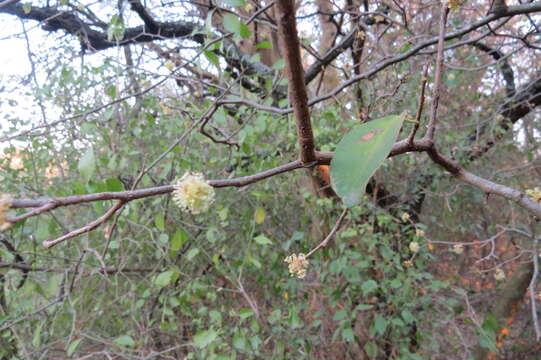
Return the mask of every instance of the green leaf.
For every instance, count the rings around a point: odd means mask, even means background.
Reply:
[[[271,48],[271,43],[268,41],[263,41],[259,43],[255,46],[256,48],[257,49],[267,49]]]
[[[209,62],[216,66],[217,68],[219,65],[219,59],[217,55],[214,52],[210,51],[204,51],[205,56]]]
[[[257,207],[259,208],[256,208],[254,216],[255,220],[256,223],[259,224],[263,223],[265,219],[266,214],[264,209],[261,207]]]
[[[348,328],[343,329],[342,333],[342,337],[345,341],[349,342],[353,342],[355,338],[352,329],[348,327]]]
[[[251,32],[246,24],[242,23],[240,25],[240,31],[239,33],[240,37],[245,38],[245,39],[250,37],[251,36]]]
[[[155,279],[154,282],[156,285],[160,287],[164,287],[177,280],[179,276],[178,272],[174,270],[169,270],[159,274]]]
[[[378,349],[377,345],[373,342],[368,342],[364,347],[364,349],[367,354],[370,358],[376,358],[378,354]]]
[[[82,340],[82,338],[80,338],[75,340],[70,343],[67,349],[67,356],[70,357],[71,357],[77,348],[79,344]]]
[[[132,347],[135,346],[135,342],[131,336],[127,335],[123,335],[114,340],[114,343],[120,346],[128,347]]]
[[[267,245],[272,244],[272,241],[264,235],[258,235],[258,236],[254,238],[255,242],[261,245]]]
[[[31,11],[31,5],[29,3],[25,3],[21,6],[23,7],[23,11],[25,14],[29,14]]]
[[[173,251],[177,251],[181,249],[182,245],[188,241],[188,236],[186,232],[182,229],[178,229],[175,233],[170,239],[170,249]]]
[[[384,334],[387,327],[388,321],[381,315],[380,314],[376,314],[374,321],[374,329],[376,333],[377,334],[382,335]]]
[[[245,319],[255,314],[254,313],[252,310],[248,309],[241,309],[239,312],[239,316],[241,319]]]
[[[373,280],[367,280],[361,285],[361,289],[364,295],[365,295],[377,289],[378,288],[378,284]]]
[[[95,170],[96,166],[94,153],[92,148],[89,148],[83,155],[80,159],[78,165],[78,169],[81,174],[86,181],[88,182],[92,176]]]
[[[110,178],[106,180],[107,191],[120,191],[124,190],[124,188],[123,184],[119,179],[115,178]]]
[[[161,231],[164,231],[165,224],[165,220],[164,218],[165,216],[163,212],[159,212],[161,213],[156,214],[155,219],[155,224],[157,229]]]
[[[388,116],[356,126],[344,136],[336,148],[331,165],[331,184],[336,193],[341,197],[345,204],[349,207],[357,205],[365,191],[366,186],[370,178],[382,164],[389,154],[398,135],[406,114]]]
[[[244,6],[246,4],[244,0],[225,0],[225,2],[226,4],[231,6],[234,7]]]
[[[408,324],[411,323],[415,322],[415,318],[410,311],[406,310],[403,310],[401,313],[402,317]]]
[[[192,248],[187,252],[186,257],[189,261],[193,259],[193,258],[199,254],[200,250],[197,248]]]
[[[248,342],[246,338],[243,334],[240,333],[236,333],[233,337],[233,343],[234,347],[238,349],[243,351],[247,350]]]
[[[213,330],[208,330],[204,331],[201,331],[194,335],[193,340],[196,346],[200,348],[203,348],[207,346],[213,342],[217,337],[217,332]]]
[[[243,38],[246,38],[250,37],[251,33],[247,25],[242,23],[237,16],[229,13],[224,15],[223,19],[223,23],[224,27],[227,31],[232,32],[237,35]]]
[[[224,15],[223,19],[223,23],[224,27],[227,31],[232,32],[236,34],[240,34],[240,23],[241,23],[238,17],[232,14],[228,13]]]

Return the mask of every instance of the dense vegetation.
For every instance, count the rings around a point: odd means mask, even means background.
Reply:
[[[0,107],[0,359],[539,359],[541,355],[538,309],[541,296],[538,276],[541,163],[539,109],[541,102],[541,3],[520,1],[442,1],[324,0],[292,2],[288,0],[142,1],[5,0],[0,3],[1,41],[24,50],[10,55],[30,66],[3,70]],[[358,175],[363,166],[380,165],[360,201],[343,196],[339,184]],[[348,147],[334,153],[345,134],[396,119],[403,123],[397,141],[384,128],[362,133]],[[375,143],[381,136],[395,144],[385,151]],[[351,189],[357,196],[366,190],[362,184]],[[340,168],[332,163],[342,153]]]

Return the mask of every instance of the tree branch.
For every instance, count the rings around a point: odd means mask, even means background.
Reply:
[[[296,26],[294,0],[281,0],[277,2],[277,17],[279,37],[286,65],[286,70],[289,83],[289,98],[295,113],[297,133],[300,147],[300,157],[301,163],[305,166],[314,165],[316,161],[314,139],[312,131],[308,102],[300,51],[300,46]]]

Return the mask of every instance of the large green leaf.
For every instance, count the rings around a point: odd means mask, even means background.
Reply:
[[[338,145],[331,163],[331,184],[336,193],[341,197],[345,204],[349,207],[357,205],[365,191],[366,186],[370,178],[388,156],[397,137],[406,114],[388,116],[356,126],[345,135]]]

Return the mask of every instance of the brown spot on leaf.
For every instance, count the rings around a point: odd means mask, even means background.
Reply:
[[[364,135],[357,140],[359,142],[363,141],[367,141],[371,139],[376,135],[383,131],[382,129],[378,129]]]

